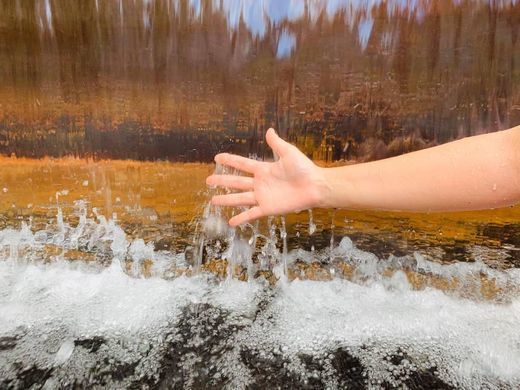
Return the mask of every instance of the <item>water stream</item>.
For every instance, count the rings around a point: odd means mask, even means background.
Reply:
[[[15,0],[0,2],[0,389],[111,388],[252,388],[317,388],[501,389],[520,388],[520,208],[449,214],[426,214],[312,210],[268,218],[232,230],[225,221],[238,210],[210,206],[209,197],[226,189],[205,189],[204,180],[215,168],[209,163],[220,150],[267,159],[270,153],[263,139],[269,126],[320,164],[348,164],[393,156],[469,136],[507,128],[520,124],[520,1],[447,0],[431,1],[371,0],[80,0],[74,7],[69,0]],[[218,174],[237,173],[217,165]]]
[[[0,230],[0,382],[6,388],[91,386],[95,387],[214,387],[239,388],[250,387],[353,388],[400,386],[411,388],[499,388],[520,386],[520,273],[518,268],[492,268],[486,264],[476,246],[471,261],[446,263],[418,253],[382,258],[358,248],[349,237],[339,235],[313,250],[289,249],[287,238],[291,235],[284,219],[274,218],[232,230],[223,221],[231,211],[208,206],[203,209],[192,250],[158,250],[152,243],[126,234],[116,215],[107,218],[79,199],[65,216],[59,202],[54,218],[36,228],[30,219],[19,226]]]

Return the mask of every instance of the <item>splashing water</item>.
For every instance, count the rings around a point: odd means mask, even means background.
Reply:
[[[158,249],[140,237],[129,238],[115,216],[108,220],[79,200],[73,209],[74,225],[58,206],[56,221],[38,229],[28,223],[0,231],[0,387],[19,388],[34,385],[48,388],[80,386],[103,387],[213,387],[244,388],[249,386],[343,388],[376,387],[499,388],[520,386],[520,271],[493,269],[481,261],[481,251],[475,248],[473,263],[442,264],[419,255],[383,259],[357,248],[347,236],[315,250],[289,249],[286,220],[274,218],[231,230],[225,222],[228,212],[207,204],[199,224],[192,253]]]

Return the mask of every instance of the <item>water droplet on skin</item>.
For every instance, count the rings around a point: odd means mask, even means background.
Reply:
[[[497,189],[497,185],[498,184],[494,183],[492,189],[494,191],[498,190]]]

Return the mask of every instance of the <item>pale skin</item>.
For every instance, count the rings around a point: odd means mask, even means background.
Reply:
[[[272,128],[266,134],[267,143],[280,158],[274,162],[262,162],[227,153],[219,154],[214,158],[217,163],[235,168],[251,176],[221,175],[210,175],[206,181],[208,185],[225,187],[239,191],[231,194],[213,196],[212,204],[224,206],[251,206],[247,210],[231,218],[228,224],[235,226],[266,216],[280,215],[311,208],[344,208],[348,209],[429,212],[476,210],[510,206],[520,202],[520,125],[508,130],[465,138],[457,141],[395,157],[372,162],[333,168],[318,167],[294,146],[281,139]]]

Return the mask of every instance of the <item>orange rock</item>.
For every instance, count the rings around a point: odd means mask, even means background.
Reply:
[[[72,249],[73,250],[68,250],[64,253],[64,257],[66,260],[75,261],[80,261],[91,262],[96,261],[96,255],[93,253],[86,252]]]
[[[223,279],[226,278],[227,274],[228,262],[226,259],[212,259],[202,265],[202,269],[211,273],[218,277]]]
[[[152,271],[153,261],[149,259],[145,259],[141,264],[141,275],[145,277],[146,278],[148,278],[152,276]]]
[[[278,280],[271,270],[261,270],[257,271],[254,277],[256,279],[262,277],[270,283],[268,284],[272,286],[276,285],[276,284]]]

